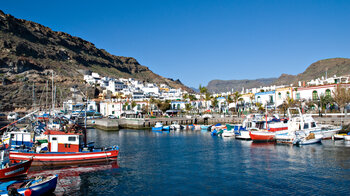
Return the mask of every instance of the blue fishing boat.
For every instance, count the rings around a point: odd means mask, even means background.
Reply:
[[[152,127],[152,131],[162,131],[163,129],[163,124],[159,122],[158,121],[154,127]]]
[[[163,126],[162,130],[165,131],[170,131],[170,126]]]
[[[10,195],[15,195],[18,193],[22,195],[27,195],[36,196],[45,195],[51,193],[55,191],[57,185],[58,175],[52,175],[46,177],[38,176],[34,178],[25,180],[19,180],[0,183],[0,194],[1,196]]]

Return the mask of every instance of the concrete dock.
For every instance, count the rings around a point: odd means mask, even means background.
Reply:
[[[164,125],[170,125],[175,122],[177,122],[182,125],[197,124],[215,124],[219,123],[223,124],[227,123],[232,124],[238,124],[243,122],[244,118],[235,116],[224,117],[219,117],[206,119],[199,117],[188,118],[184,117],[157,118],[133,118],[111,119],[100,119],[88,120],[89,125],[100,129],[107,130],[130,129],[150,129],[157,123],[155,122],[160,122]],[[345,125],[350,124],[350,116],[323,116],[321,117],[314,114],[313,118],[320,124]]]

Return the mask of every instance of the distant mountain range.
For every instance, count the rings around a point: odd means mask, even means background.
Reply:
[[[297,84],[298,81],[307,81],[325,76],[326,70],[328,77],[336,75],[338,76],[350,74],[350,58],[329,58],[331,59],[326,59],[318,61],[310,65],[304,72],[297,75],[293,75],[283,74],[278,78],[265,78],[253,80],[213,80],[208,83],[207,87],[210,92],[227,92],[232,90],[239,91],[243,88],[247,89],[252,88],[256,88],[261,86],[278,85],[282,85]]]
[[[94,44],[78,37],[73,36],[63,32],[53,31],[49,28],[34,22],[16,18],[8,14],[3,13],[0,9],[0,84],[7,84],[5,85],[0,85],[0,110],[11,110],[18,107],[28,107],[32,104],[30,100],[33,93],[30,90],[33,83],[37,86],[36,91],[41,88],[40,85],[45,85],[51,70],[55,71],[55,79],[58,86],[62,87],[62,91],[69,89],[69,86],[77,83],[82,84],[83,74],[90,71],[99,73],[101,76],[132,78],[142,81],[168,85],[175,88],[181,88],[192,93],[192,90],[184,85],[180,81],[163,77],[154,73],[147,67],[139,64],[137,60],[131,57],[115,56],[102,49],[96,48]],[[65,97],[65,91],[61,97]],[[22,87],[26,87],[19,91]]]

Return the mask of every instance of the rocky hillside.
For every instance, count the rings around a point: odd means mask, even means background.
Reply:
[[[232,89],[235,91],[241,91],[243,87],[244,88],[247,89],[257,87],[269,85],[274,82],[277,78],[261,78],[263,79],[249,80],[213,80],[208,83],[207,88],[210,92],[217,92],[215,93],[222,92],[228,92],[232,90]]]
[[[25,100],[32,96],[30,89],[22,89],[23,95],[14,90],[18,86],[17,90],[27,86],[30,87],[33,82],[38,86],[45,84],[50,74],[50,70],[54,70],[56,82],[58,86],[67,87],[71,85],[82,83],[83,75],[87,71],[97,72],[104,76],[116,77],[130,77],[138,79],[142,81],[160,83],[164,83],[176,88],[182,88],[186,90],[191,91],[188,87],[184,86],[179,80],[174,80],[162,77],[154,73],[145,66],[140,65],[137,60],[131,57],[115,56],[102,49],[96,48],[93,43],[89,42],[78,37],[72,36],[66,33],[53,31],[49,28],[34,22],[18,19],[8,14],[4,14],[0,9],[0,85],[0,110],[11,110],[17,107],[26,107],[32,104]]]
[[[311,64],[304,72],[297,75],[296,76],[292,75],[282,74],[277,80],[272,83],[277,85],[282,84],[295,84],[299,81],[307,81],[325,76],[327,70],[327,74],[329,78],[335,75],[339,76],[344,75],[349,75],[350,73],[350,59],[348,58],[329,58],[331,59],[327,59],[321,60]]]
[[[282,74],[279,78],[272,78],[252,80],[213,80],[209,82],[207,87],[209,91],[214,92],[226,92],[232,89],[240,91],[244,87],[245,89],[263,86],[274,85],[281,85],[296,84],[300,81],[307,81],[325,76],[326,70],[328,77],[336,75],[338,76],[350,74],[350,59],[346,58],[332,58],[330,59],[326,59],[318,61],[310,65],[304,72],[297,75]]]

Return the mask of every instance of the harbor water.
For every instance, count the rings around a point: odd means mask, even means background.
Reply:
[[[120,149],[118,161],[106,164],[45,169],[32,169],[29,175],[40,174],[58,173],[60,178],[55,194],[60,195],[236,195],[349,195],[350,186],[350,142],[328,140],[316,145],[302,146],[280,145],[268,143],[256,143],[229,138],[215,137],[211,136],[209,132],[203,131],[178,131],[167,133],[158,133],[147,130],[133,130],[105,131],[94,129],[88,129],[89,140],[95,141],[95,146],[106,146],[119,145]]]

